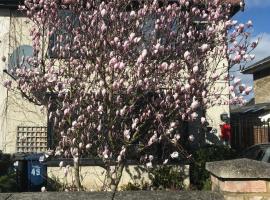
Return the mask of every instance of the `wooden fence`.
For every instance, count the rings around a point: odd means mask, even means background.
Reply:
[[[236,117],[231,119],[231,129],[232,133],[231,142],[231,146],[236,149],[241,150],[253,145],[258,144],[266,143],[270,142],[270,133],[269,122],[261,122],[259,118],[251,117],[244,118],[238,117]]]

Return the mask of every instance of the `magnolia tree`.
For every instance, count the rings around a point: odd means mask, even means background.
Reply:
[[[140,1],[118,0],[105,1],[97,0],[25,0],[25,6],[20,7],[34,24],[31,34],[33,39],[34,57],[23,58],[22,67],[13,72],[17,79],[17,87],[28,100],[47,108],[49,117],[54,127],[54,134],[59,142],[53,154],[73,158],[77,189],[81,188],[79,173],[79,159],[87,154],[101,158],[108,177],[108,187],[115,191],[119,183],[126,160],[134,156],[149,168],[155,163],[164,164],[171,160],[181,156],[187,158],[189,157],[182,146],[183,140],[193,140],[193,136],[184,137],[183,124],[197,120],[203,125],[207,123],[203,111],[210,106],[242,101],[237,94],[229,101],[228,87],[220,87],[218,82],[229,82],[228,68],[254,58],[248,52],[257,45],[249,42],[251,23],[239,24],[235,21],[230,20],[232,5],[218,0],[205,2],[200,0],[159,1]],[[234,86],[229,88],[235,94],[239,93],[238,85],[240,81],[236,80]],[[250,93],[250,88],[241,87],[241,93]],[[159,156],[155,150],[158,144],[163,153]],[[6,87],[11,87],[10,82],[6,82]],[[225,89],[228,95],[223,97]]]

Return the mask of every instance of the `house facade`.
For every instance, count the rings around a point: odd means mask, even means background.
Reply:
[[[20,91],[8,90],[2,85],[5,80],[12,79],[8,74],[12,69],[12,66],[16,66],[21,62],[22,56],[32,56],[32,51],[30,33],[31,24],[27,20],[24,15],[16,10],[20,1],[4,1],[0,0],[0,7],[0,54],[0,78],[1,82],[0,87],[0,106],[1,104],[0,113],[1,113],[0,120],[1,125],[0,128],[0,150],[6,153],[27,152],[39,152],[46,151],[47,147],[47,125],[45,112],[42,112],[40,107],[29,102],[21,96]]]
[[[20,2],[20,0],[0,0],[0,58],[3,58],[0,62],[0,113],[1,111],[0,120],[0,150],[6,153],[18,153],[23,152],[27,153],[36,152],[46,152],[48,145],[48,131],[46,110],[44,110],[39,106],[30,103],[27,99],[23,98],[20,92],[15,90],[8,90],[4,87],[3,82],[8,79],[13,80],[10,74],[14,66],[19,65],[22,56],[32,56],[32,51],[30,33],[30,29],[32,25],[27,19],[25,15],[16,9]],[[105,178],[105,171],[100,167],[94,167],[85,167],[81,169],[81,173],[84,178],[82,182],[84,186],[97,191],[101,188]],[[222,123],[220,116],[225,113],[229,114],[229,105],[222,105],[209,108],[206,112],[207,121],[212,130],[212,135],[217,138],[220,133],[219,125]],[[194,135],[198,146],[202,143],[208,142],[213,143],[217,142],[206,135],[201,133],[200,121],[199,123],[193,123],[189,125],[189,133]],[[59,161],[48,168],[48,177],[57,177],[63,180],[65,179],[64,172],[58,167]],[[124,185],[131,181],[130,172],[137,174],[136,166],[130,166],[129,170],[125,171],[120,185]],[[223,88],[223,95],[228,97],[229,93],[228,82],[224,81],[215,86]],[[233,10],[233,14],[240,10],[239,4],[240,0],[229,0],[228,2],[236,5]],[[185,174],[188,178],[188,166],[184,166],[181,170],[185,170]],[[146,182],[149,181],[148,174],[143,174],[142,176]],[[219,64],[226,67],[228,64],[226,59]],[[64,181],[72,182],[72,176]],[[187,177],[186,186],[190,183]],[[89,176],[93,177],[91,179],[85,178]],[[12,84],[16,84],[14,80]]]
[[[0,118],[1,127],[0,128],[0,150],[1,150],[7,153],[26,152],[43,152],[46,150],[47,142],[47,119],[46,110],[42,110],[42,108],[31,103],[26,99],[22,97],[19,91],[7,90],[1,83],[0,88],[1,113]],[[30,28],[32,25],[27,19],[24,14],[16,10],[20,2],[19,0],[0,0],[0,26],[1,30],[0,37],[0,46],[1,48],[0,57],[3,58],[0,64],[1,82],[7,79],[12,79],[9,74],[13,67],[19,64],[22,56],[32,56],[32,51],[30,33]],[[222,122],[220,116],[225,113],[229,114],[229,105],[221,105],[219,106],[213,106],[206,111],[206,115],[212,135],[217,138],[220,136],[220,129],[219,127]],[[205,133],[201,135],[201,129],[199,123],[193,123],[189,125],[189,134],[193,134],[195,137],[195,143],[198,144],[206,142],[213,143],[218,140],[213,141]],[[223,96],[227,98],[229,96],[228,81],[223,81],[215,86],[223,88]],[[228,0],[227,2],[234,4],[232,14],[238,12],[240,8],[239,4],[241,0]],[[226,67],[228,64],[224,57],[224,61],[219,64]]]
[[[253,75],[254,83],[254,98],[246,105],[242,107],[235,109],[231,110],[232,119],[231,123],[232,123],[233,138],[232,145],[236,148],[242,149],[255,144],[266,143],[270,142],[270,130],[269,126],[270,112],[270,97],[269,93],[270,89],[270,56],[259,61],[245,69],[242,73],[245,74],[249,74]]]
[[[255,104],[268,103],[270,103],[270,98],[269,94],[270,86],[270,56],[269,56],[252,65],[242,72],[245,74],[251,74],[253,75],[254,83],[254,88]]]

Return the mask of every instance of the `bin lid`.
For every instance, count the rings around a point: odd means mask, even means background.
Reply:
[[[25,159],[27,155],[26,153],[16,153],[14,154],[13,155],[13,160],[16,161],[20,161],[25,160]]]
[[[45,154],[42,153],[37,153],[33,154],[30,154],[25,157],[26,160],[39,160],[39,158]]]
[[[40,157],[45,155],[42,153],[15,153],[14,155],[14,159],[12,160],[16,161],[29,160],[39,160]]]

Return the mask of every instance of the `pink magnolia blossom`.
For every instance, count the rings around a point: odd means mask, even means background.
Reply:
[[[206,118],[205,117],[201,117],[201,124],[205,124],[206,122]]]
[[[100,12],[102,17],[104,17],[107,13],[106,9],[102,9],[101,12]]]
[[[6,87],[8,89],[10,89],[12,85],[12,81],[10,80],[5,80],[3,84],[5,88]]]
[[[250,19],[247,23],[247,25],[249,28],[253,26],[253,23]]]
[[[136,34],[135,33],[131,33],[129,37],[129,41],[132,41],[135,37]]]
[[[71,4],[76,3],[76,0],[62,0],[62,3],[65,4]]]
[[[90,149],[92,145],[92,143],[91,145],[90,143],[86,145],[86,149]]]
[[[193,142],[195,138],[194,135],[190,135],[189,138],[190,141]]]
[[[193,72],[196,73],[198,72],[199,68],[196,64],[193,68]]]
[[[206,109],[212,106],[219,105],[228,100],[223,100],[220,94],[222,89],[216,86],[219,82],[224,80],[230,68],[239,63],[243,64],[255,58],[249,52],[258,45],[257,41],[249,43],[251,23],[242,24],[231,20],[231,6],[217,1],[210,1],[204,6],[196,5],[201,1],[179,0],[179,5],[175,4],[164,6],[160,6],[158,1],[140,1],[139,9],[122,12],[124,8],[130,7],[130,1],[123,0],[101,1],[86,1],[84,6],[78,0],[67,0],[59,2],[55,0],[45,1],[25,0],[24,10],[28,18],[36,25],[31,31],[34,52],[36,56],[22,59],[25,60],[14,74],[17,78],[16,84],[5,83],[6,87],[21,91],[28,100],[48,110],[49,120],[53,125],[54,135],[61,140],[53,154],[73,158],[76,168],[80,158],[86,156],[99,157],[109,170],[109,162],[116,162],[116,168],[121,169],[131,154],[139,155],[146,148],[150,153],[156,142],[163,146],[165,140],[173,149],[176,145],[181,145],[179,141],[183,139],[180,129],[184,123],[195,121],[198,117],[199,108]],[[243,93],[249,94],[251,89],[247,87],[241,89],[241,94],[239,90],[240,81],[228,79],[234,88],[230,87],[230,103],[244,103],[244,98],[239,97]],[[59,55],[59,59],[51,59],[44,55],[42,49],[48,49],[41,41],[50,41],[51,35],[55,35],[52,50],[55,55]],[[190,156],[182,147],[179,151],[167,152],[167,157],[175,157],[180,155]],[[194,23],[194,19],[202,19],[206,20],[206,28],[198,30]],[[143,162],[152,168],[152,157],[147,155]],[[229,57],[228,63],[224,62],[223,69],[221,70],[220,60]],[[63,17],[59,13],[59,8],[67,12]],[[204,127],[207,119],[201,118],[201,123]],[[76,180],[77,188],[81,184]],[[212,44],[219,45],[212,49]],[[156,16],[153,21],[150,16]],[[188,13],[185,8],[190,8]],[[224,22],[225,26],[219,26]],[[190,135],[189,140],[193,140]]]
[[[149,147],[150,146],[154,143],[158,141],[158,138],[156,132],[150,139],[148,142]]]
[[[235,88],[232,84],[231,86],[229,86],[230,91],[233,92]]]
[[[191,115],[191,119],[193,120],[197,119],[198,115],[196,112],[193,112]]]
[[[41,192],[46,192],[46,190],[47,192],[46,187],[42,186],[44,187],[41,187]]]
[[[203,52],[207,51],[209,47],[209,45],[207,44],[203,44],[200,48]]]
[[[59,166],[61,169],[64,165],[64,162],[62,161],[60,161]]]
[[[179,157],[179,153],[178,152],[174,152],[170,155],[172,156],[170,157],[174,159]]]
[[[234,82],[234,85],[237,85],[241,83],[241,79],[237,77],[236,77],[233,82]]]
[[[259,40],[255,40],[257,41],[252,42],[251,47],[252,48],[256,48],[259,42]]]
[[[247,95],[254,89],[251,87],[246,87],[244,91]]]
[[[153,168],[152,162],[148,162],[147,164],[146,162],[146,167],[149,168]]]
[[[196,101],[193,101],[191,105],[191,109],[196,110],[199,106],[199,102],[195,100]]]
[[[108,154],[109,152],[107,148],[106,147],[102,154],[104,155],[102,156],[106,159],[108,159],[109,155]]]
[[[128,140],[130,139],[130,130],[125,130],[124,133],[125,138]]]
[[[184,57],[187,61],[190,57],[190,52],[188,51],[187,50],[184,54]]]

